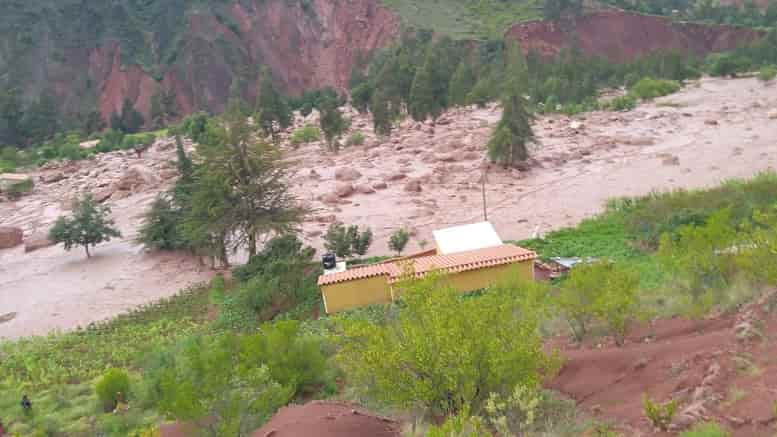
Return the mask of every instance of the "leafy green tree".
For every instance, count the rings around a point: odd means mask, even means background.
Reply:
[[[374,131],[379,135],[390,135],[392,128],[392,120],[387,99],[381,90],[377,90],[372,96],[370,104],[370,111],[373,116]]]
[[[357,109],[361,113],[367,112],[372,96],[373,91],[373,87],[367,82],[363,82],[357,86],[352,89],[351,94],[351,102],[355,109]]]
[[[352,254],[352,233],[349,233],[349,228],[338,222],[330,225],[325,235],[323,236],[325,249],[330,252],[341,258],[349,258]]]
[[[592,321],[597,320],[609,328],[618,346],[622,345],[630,324],[638,315],[638,306],[637,293],[639,285],[639,277],[632,272],[614,263],[605,260],[575,267],[568,278],[560,288],[556,301],[557,306],[568,323],[576,341],[582,341],[587,333]]]
[[[326,99],[321,104],[319,108],[320,112],[320,127],[324,134],[328,146],[331,151],[337,152],[339,148],[339,138],[348,127],[348,120],[344,118],[342,113],[339,108],[335,99]]]
[[[326,250],[342,258],[348,258],[355,254],[362,256],[366,254],[372,242],[373,236],[370,228],[360,231],[357,225],[346,226],[341,223],[332,223],[323,238]]]
[[[206,435],[217,436],[247,436],[292,398],[293,389],[282,385],[273,380],[268,366],[253,359],[253,354],[246,354],[240,338],[232,334],[192,337],[171,349],[157,354],[147,368],[144,377],[149,388],[147,398],[155,404],[159,411],[176,419],[194,424]]]
[[[391,235],[388,244],[389,249],[396,252],[400,256],[402,252],[407,244],[409,240],[409,234],[404,228],[400,228]]]
[[[87,137],[94,133],[102,131],[106,126],[105,120],[103,119],[102,115],[99,110],[95,109],[87,112],[84,116],[81,123],[81,128],[83,132]]]
[[[36,101],[25,111],[23,123],[25,133],[31,142],[37,143],[50,138],[56,133],[60,126],[60,118],[56,100],[54,94],[48,91],[44,91]]]
[[[263,68],[260,76],[259,95],[257,99],[256,110],[256,118],[265,135],[269,135],[276,136],[278,128],[284,129],[290,125],[291,121],[291,112],[285,100],[276,89],[272,82],[272,79],[268,69]]]
[[[95,386],[95,391],[103,407],[103,410],[107,412],[112,411],[116,408],[118,402],[125,399],[129,395],[130,387],[130,382],[128,374],[123,369],[108,369],[103,376],[98,380]]]
[[[505,166],[510,166],[520,161],[525,161],[529,156],[528,145],[535,141],[531,124],[532,116],[526,108],[527,103],[524,97],[528,80],[528,74],[521,49],[516,44],[510,47],[505,89],[502,99],[503,112],[500,120],[490,138],[488,145],[489,156],[493,160],[501,163]]]
[[[182,217],[181,211],[175,208],[171,200],[165,195],[159,195],[152,204],[150,209],[146,214],[139,229],[138,242],[142,243],[146,248],[157,250],[175,250],[184,248],[186,244],[179,230],[179,224]]]
[[[372,243],[373,239],[373,235],[371,229],[367,228],[359,233],[357,232],[352,242],[352,247],[354,253],[360,256],[364,256],[367,252]]]
[[[449,89],[448,104],[455,106],[464,106],[467,102],[467,97],[475,84],[475,78],[472,69],[468,60],[462,59],[450,81]]]
[[[342,319],[340,325],[343,333],[338,358],[352,381],[380,401],[399,408],[421,407],[433,414],[454,415],[466,409],[476,414],[481,410],[491,394],[509,395],[518,384],[535,390],[544,375],[552,374],[556,367],[554,360],[544,354],[537,324],[545,311],[541,303],[547,300],[546,290],[537,284],[505,283],[488,290],[479,298],[465,299],[441,277],[432,275],[423,280],[401,283],[397,290],[405,303],[396,318],[383,325],[356,319]]]
[[[725,208],[711,216],[703,226],[687,225],[678,229],[675,235],[665,233],[661,238],[658,253],[659,261],[675,280],[679,290],[686,292],[689,301],[690,315],[697,317],[703,316],[716,302],[715,292],[725,288],[732,276],[734,263],[732,246],[736,243],[737,233],[732,221],[732,210]]]
[[[94,199],[91,194],[87,194],[76,202],[72,217],[59,217],[49,232],[49,239],[56,243],[63,243],[66,250],[79,246],[84,247],[87,257],[91,257],[89,248],[114,237],[120,238],[121,234],[114,225],[114,221],[108,217],[111,209],[106,205],[99,205]]]

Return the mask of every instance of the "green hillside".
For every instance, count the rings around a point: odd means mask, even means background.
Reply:
[[[385,5],[398,13],[402,18],[404,24],[420,29],[431,29],[439,33],[458,39],[496,39],[501,38],[505,30],[512,24],[517,22],[540,18],[540,11],[535,0],[381,0]]]

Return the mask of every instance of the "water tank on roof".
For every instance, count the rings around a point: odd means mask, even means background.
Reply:
[[[327,253],[322,256],[322,265],[324,270],[329,270],[333,269],[337,266],[337,262],[335,254],[331,253]]]

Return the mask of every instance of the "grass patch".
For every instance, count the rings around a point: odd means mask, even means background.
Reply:
[[[629,93],[638,98],[645,100],[649,100],[677,92],[681,87],[680,83],[672,80],[658,79],[654,79],[647,77],[638,81],[630,88]]]
[[[514,23],[541,18],[537,2],[533,1],[519,2],[495,0],[481,0],[477,1],[457,0],[422,1],[412,0],[382,0],[383,4],[396,12],[407,26],[419,29],[431,29],[438,33],[457,39],[468,39],[472,38],[489,39],[501,39],[505,30]]]

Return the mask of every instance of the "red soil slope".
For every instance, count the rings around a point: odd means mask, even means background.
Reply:
[[[304,405],[296,405],[283,408],[266,424],[254,433],[252,437],[307,437],[311,436],[322,437],[401,437],[400,425],[394,420],[374,415],[360,408],[344,402],[320,401],[313,401]]]
[[[713,420],[730,429],[736,437],[752,437],[775,435],[775,404],[777,397],[777,344],[771,336],[777,328],[777,314],[772,310],[777,300],[772,296],[736,315],[700,322],[693,322],[676,319],[658,322],[654,328],[637,330],[625,347],[607,346],[601,349],[595,347],[569,348],[561,353],[568,361],[551,386],[577,400],[582,407],[603,420],[614,422],[622,429],[637,435],[654,435],[654,431],[643,415],[642,398],[644,394],[661,402],[674,398],[680,403],[673,428],[682,429],[696,421]]]
[[[504,37],[508,40],[519,41],[526,50],[530,48],[545,56],[552,56],[558,54],[562,48],[571,47],[570,34],[575,35],[577,44],[584,54],[592,56],[602,56],[613,62],[622,62],[660,50],[674,49],[689,54],[704,55],[711,52],[731,50],[740,45],[757,39],[761,33],[752,29],[732,26],[709,25],[675,22],[666,17],[643,15],[617,10],[604,10],[577,18],[573,21],[557,22],[536,21],[518,24],[509,29]]]

